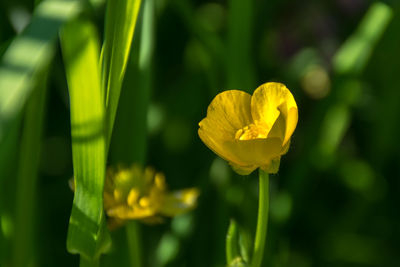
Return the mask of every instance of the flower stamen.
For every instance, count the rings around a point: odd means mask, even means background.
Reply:
[[[266,128],[257,124],[250,124],[238,130],[235,135],[235,139],[238,140],[245,140],[262,139],[267,138],[268,132]]]

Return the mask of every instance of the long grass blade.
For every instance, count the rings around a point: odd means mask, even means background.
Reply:
[[[16,154],[20,133],[22,111],[33,90],[40,80],[44,70],[46,69],[54,54],[55,41],[60,27],[68,20],[76,15],[81,9],[80,1],[54,0],[52,1],[44,1],[36,7],[30,23],[21,35],[14,38],[11,42],[7,41],[1,45],[0,52],[1,57],[0,68],[0,201],[1,238],[0,243],[0,262],[4,263],[3,259],[10,261],[13,256],[12,248],[20,247],[22,253],[14,257],[15,266],[27,266],[21,262],[28,257],[26,253],[30,248],[29,240],[32,229],[24,224],[21,231],[16,232],[14,247],[10,244],[13,237],[13,224],[10,207],[5,204],[15,197],[13,190],[8,190],[16,176],[19,184],[18,195],[24,197],[24,190],[30,187],[20,179],[27,179],[30,184],[35,184],[35,172],[37,156],[31,162],[27,162],[23,151],[35,145],[30,140],[38,135],[39,127],[35,127],[35,133],[28,137],[28,133],[24,133],[21,141],[22,147],[21,157],[19,161],[20,167],[17,176],[15,171]],[[21,210],[25,207],[33,207],[34,187],[28,190],[27,198],[17,200],[17,225],[23,220],[30,221],[32,209]],[[25,127],[29,127],[28,122],[34,119],[31,114],[26,118]],[[37,118],[39,120],[41,114],[36,114]],[[28,154],[27,155],[33,156],[32,152]],[[23,174],[28,172],[27,177]],[[38,151],[34,149],[34,154]]]
[[[129,56],[133,36],[141,2],[141,0],[115,0],[107,2],[107,9],[105,31],[105,38],[102,50],[102,89],[105,96],[106,112],[106,128],[108,144],[111,137],[123,80]]]
[[[3,56],[0,66],[0,147],[7,134],[7,132],[14,120],[16,120],[37,81],[36,80],[49,63],[53,56],[54,52],[54,47],[59,28],[67,21],[76,15],[81,9],[80,1],[74,0],[54,0],[52,1],[48,0],[43,2],[36,8],[31,22],[22,34],[14,39]]]
[[[141,31],[136,81],[133,81],[131,77],[127,80],[126,87],[130,85],[133,89],[130,90],[131,94],[130,98],[134,105],[125,105],[130,107],[130,112],[133,116],[134,123],[132,123],[132,134],[137,134],[137,138],[131,142],[132,148],[128,157],[133,162],[137,162],[141,164],[145,164],[147,145],[147,112],[150,99],[151,79],[151,66],[154,44],[154,0],[146,0],[143,10],[143,18],[141,26]],[[138,267],[142,266],[142,253],[140,225],[136,222],[133,221],[128,224],[126,230],[131,257],[130,258],[132,266]]]
[[[138,38],[135,38],[132,48],[132,55],[128,61],[127,74],[124,81],[118,108],[118,114],[112,139],[113,141],[110,152],[113,163],[114,162],[129,164],[136,163],[145,164],[147,145],[147,112],[150,98],[151,80],[151,66],[153,56],[154,40],[154,23],[155,9],[153,0],[148,0],[143,3],[143,9],[141,14],[141,18],[136,27],[140,27]],[[129,249],[130,265],[137,267],[142,266],[142,250],[140,224],[133,221],[126,224],[127,245]]]
[[[365,68],[373,51],[375,46],[381,38],[391,19],[393,12],[391,8],[385,4],[378,2],[371,5],[355,32],[350,36],[337,52],[333,59],[333,66],[336,74],[346,76],[337,86],[336,94],[340,96],[336,98],[337,103],[331,105],[328,109],[321,125],[320,139],[318,143],[318,151],[325,160],[319,162],[326,162],[327,167],[331,163],[336,151],[349,127],[352,119],[350,109],[356,100],[360,98],[362,90],[360,83],[356,78]]]
[[[0,265],[5,262],[11,262],[12,252],[12,244],[11,246],[14,231],[13,228],[14,223],[12,214],[14,213],[14,206],[9,205],[9,199],[15,199],[14,190],[9,190],[10,186],[15,184],[15,171],[18,159],[17,154],[20,135],[20,125],[21,120],[19,115],[14,123],[10,125],[6,136],[3,140],[0,150],[0,227]]]
[[[359,25],[358,29],[353,34],[342,46],[336,54],[333,60],[335,71],[339,74],[359,74],[366,66],[376,44],[380,39],[391,19],[393,15],[392,9],[387,5],[381,2],[373,3]]]
[[[41,139],[43,128],[43,123],[45,103],[47,75],[44,75],[39,85],[33,93],[27,103],[27,107],[25,113],[23,131],[20,148],[18,169],[17,174],[16,211],[16,216],[15,227],[19,231],[15,231],[13,256],[14,266],[27,266],[35,262],[34,243],[34,229],[33,229],[35,214],[35,200],[38,171],[40,155]],[[30,222],[28,225],[26,222]]]
[[[91,23],[83,21],[73,21],[62,30],[61,39],[63,56],[66,67],[66,73],[70,97],[71,117],[71,128],[74,172],[75,182],[75,192],[68,233],[67,244],[68,251],[72,253],[80,253],[85,258],[84,262],[92,260],[97,261],[101,253],[105,251],[109,244],[106,239],[108,235],[104,228],[103,191],[105,175],[105,154],[104,107],[103,97],[101,93],[100,69],[98,64],[99,54],[99,41],[95,28]]]

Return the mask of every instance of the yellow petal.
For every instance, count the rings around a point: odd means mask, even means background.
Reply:
[[[240,175],[248,175],[254,171],[254,170],[258,168],[258,166],[257,165],[245,166],[240,166],[233,163],[230,163],[231,166],[234,171]]]
[[[252,121],[250,106],[251,100],[251,96],[247,93],[242,91],[236,90],[229,90],[221,93],[216,96],[210,104],[207,111],[207,118],[214,121],[218,125],[232,134],[235,134],[236,130],[237,130],[251,123]]]
[[[162,173],[156,173],[154,179],[154,183],[156,188],[157,188],[161,191],[162,191],[166,190],[166,186],[165,177]]]
[[[283,155],[287,153],[289,149],[291,141],[290,143],[290,139],[282,148],[281,155]]]
[[[278,157],[276,158],[271,160],[271,162],[267,165],[261,166],[261,169],[266,172],[272,174],[274,174],[278,172],[280,164],[280,158],[282,157]]]
[[[236,90],[230,90],[217,95],[208,107],[207,117],[199,123],[200,127],[198,131],[199,136],[204,143],[213,151],[218,155],[226,160],[241,165],[240,157],[230,148],[232,148],[229,142],[234,141],[236,132],[252,122],[250,106],[251,100],[251,96],[244,92]]]
[[[140,197],[139,204],[142,209],[143,208],[148,208],[151,204],[149,197],[142,197],[141,199]]]
[[[140,194],[138,190],[133,188],[132,188],[129,193],[127,199],[127,203],[129,206],[133,206],[137,204],[137,200],[138,200]]]
[[[125,196],[122,191],[121,188],[117,188],[119,189],[115,189],[113,193],[113,196],[116,202],[120,202],[123,201]]]
[[[164,200],[161,207],[160,213],[166,216],[174,216],[188,211],[192,209],[196,206],[197,199],[199,195],[199,191],[194,188],[186,189],[174,192],[165,196]]]
[[[282,113],[281,112],[270,130],[268,134],[268,137],[273,137],[281,139],[281,140],[283,144],[285,134],[286,132],[286,122],[284,117]]]
[[[266,165],[270,164],[271,160],[281,155],[282,147],[282,142],[280,138],[267,138],[265,139],[239,140],[234,141],[229,143],[230,149],[232,151],[239,157],[239,163],[230,162],[236,172],[243,175],[251,173],[257,167]]]
[[[284,143],[285,145],[287,141],[288,142],[292,135],[297,125],[298,119],[298,112],[297,105],[296,107],[292,107],[288,110],[288,114],[286,120],[286,130]]]
[[[132,207],[130,207],[126,205],[122,205],[120,206],[114,207],[110,209],[106,210],[108,216],[113,217],[115,217],[119,219],[141,219],[155,215],[155,211],[153,209],[149,208],[139,208],[138,206]]]
[[[271,174],[274,174],[278,172],[280,164],[280,160],[281,156],[275,157],[277,158],[272,159],[270,163],[261,167],[262,170]],[[289,141],[283,146],[281,150],[280,155],[282,155],[286,154],[289,148],[290,144],[290,138]]]
[[[289,91],[284,84],[271,82],[272,83],[266,83],[258,87],[253,94],[251,101],[251,111],[253,119],[257,123],[265,124],[267,128],[271,129],[281,113],[285,121],[285,133],[281,137],[284,145],[289,140],[297,124],[298,116],[296,103],[290,91]]]

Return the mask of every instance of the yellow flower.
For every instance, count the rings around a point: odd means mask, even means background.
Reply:
[[[104,207],[111,220],[110,226],[113,227],[117,226],[126,220],[137,219],[147,222],[152,223],[162,220],[162,216],[166,216],[171,217],[188,211],[194,208],[199,194],[198,190],[194,188],[171,192],[168,193],[164,175],[156,172],[151,168],[142,168],[137,165],[133,165],[129,168],[108,168],[104,192]]]
[[[229,162],[235,171],[240,174],[245,175],[250,173],[259,167],[263,170],[272,173],[276,173],[279,168],[280,157],[288,151],[291,137],[296,127],[298,119],[298,111],[296,103],[290,91],[283,84],[270,82],[259,86],[254,92],[252,96],[245,92],[237,90],[230,90],[222,92],[215,97],[209,106],[207,112],[207,116],[199,124],[199,128],[198,133],[202,141],[213,151],[218,155]]]

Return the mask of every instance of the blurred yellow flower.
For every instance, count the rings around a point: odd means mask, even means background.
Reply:
[[[235,171],[240,174],[245,175],[250,173],[259,167],[263,170],[272,173],[276,173],[279,168],[280,157],[288,151],[291,137],[296,127],[298,119],[298,112],[297,105],[290,91],[283,84],[271,82],[259,86],[254,92],[252,96],[245,92],[237,90],[231,90],[225,91],[217,95],[212,101],[208,108],[206,117],[199,124],[199,128],[198,133],[202,141],[213,151],[218,155],[229,162]]]
[[[129,168],[108,168],[104,191],[104,207],[108,216],[110,217],[110,226],[113,227],[117,226],[126,220],[137,219],[150,223],[162,221],[162,216],[166,216],[171,217],[188,211],[194,208],[199,194],[198,190],[194,188],[186,189],[172,192],[168,192],[167,189],[164,175],[155,171],[154,169],[148,167],[144,169],[137,165],[133,165]]]

